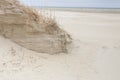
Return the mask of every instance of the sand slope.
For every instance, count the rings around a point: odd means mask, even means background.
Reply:
[[[0,35],[1,35],[12,40],[14,42],[30,50],[31,50],[42,53],[47,53],[51,54],[60,53],[62,52],[67,53],[67,47],[70,42],[71,44],[71,39],[69,34],[67,34],[67,32],[59,28],[59,27],[56,22],[52,19],[48,17],[46,17],[40,13],[40,15],[37,10],[26,6],[19,3],[19,0],[1,0],[0,3]]]
[[[60,26],[69,32],[72,36],[74,40],[72,44],[70,49],[69,54],[64,54],[50,55],[38,53],[30,51],[27,50],[21,47],[2,37],[0,37],[0,80],[52,80],[119,80],[120,68],[119,70],[120,64],[120,35],[119,37],[120,31],[120,22],[119,24],[120,18],[120,14],[108,14],[98,13],[72,12],[58,11],[59,12],[56,12],[57,21],[58,21]]]

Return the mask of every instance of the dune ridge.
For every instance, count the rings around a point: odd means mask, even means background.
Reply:
[[[7,38],[8,38],[20,45],[28,49],[39,52],[52,54],[56,53],[67,52],[67,43],[68,45],[71,41],[70,35],[66,32],[63,29],[59,28],[58,24],[52,19],[43,15],[42,15],[35,9],[33,9],[29,7],[23,5],[17,0],[1,0],[0,3],[0,26],[0,34]]]

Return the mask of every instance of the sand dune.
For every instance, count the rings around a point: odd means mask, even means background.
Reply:
[[[56,19],[60,26],[71,34],[73,38],[73,42],[70,47],[69,53],[67,54],[62,54],[52,55],[37,53],[32,51],[26,50],[27,49],[21,47],[2,37],[0,37],[0,80],[119,80],[120,78],[119,76],[120,72],[120,35],[119,37],[120,31],[120,22],[119,24],[120,18],[120,14],[98,13],[75,12],[66,11],[56,11]]]
[[[1,1],[0,2],[0,35],[1,35],[12,40],[14,42],[30,50],[32,50],[41,53],[47,53],[47,52],[52,54],[61,53],[67,53],[67,47],[71,41],[70,35],[65,31],[59,28],[59,27],[56,22],[52,19],[48,17],[46,17],[40,13],[35,9],[31,8],[19,3],[19,0],[3,0]]]

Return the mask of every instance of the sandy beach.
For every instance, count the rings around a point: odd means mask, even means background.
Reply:
[[[38,53],[28,50],[16,44],[9,40],[2,37],[0,37],[0,80],[120,80],[120,75],[119,77],[120,71],[120,14],[108,13],[98,13],[90,12],[92,13],[87,12],[71,11],[62,11],[56,10],[58,11],[55,11],[56,20],[60,26],[62,28],[68,32],[72,37],[73,38],[73,42],[70,46],[69,51],[69,53],[65,54],[64,53],[53,55]]]

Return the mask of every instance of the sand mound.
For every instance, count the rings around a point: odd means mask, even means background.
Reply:
[[[0,0],[0,34],[7,38],[8,38],[20,45],[28,49],[39,52],[46,53],[54,53],[67,52],[67,46],[70,42],[71,39],[69,35],[64,31],[58,27],[57,23],[53,20],[42,15],[38,14],[38,12],[34,9],[32,9],[23,5],[18,2],[20,1],[14,0]]]

